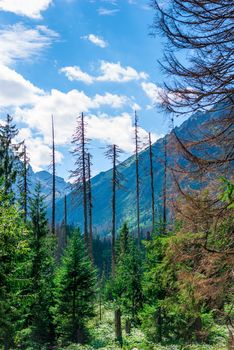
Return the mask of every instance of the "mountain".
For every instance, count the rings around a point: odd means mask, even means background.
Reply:
[[[105,235],[110,233],[111,223],[111,186],[112,170],[102,172],[92,179],[93,209],[93,218],[94,234]],[[117,216],[116,220],[118,229],[126,219],[132,229],[136,228],[136,206],[135,183],[135,157],[133,156],[119,165],[119,171],[125,180],[124,184],[125,190],[119,189],[117,192],[117,206],[116,210]],[[150,186],[149,163],[149,149],[144,149],[139,156],[140,189],[141,225],[142,229],[146,229],[150,227],[151,219],[151,201]],[[157,142],[153,144],[154,164],[154,177],[156,213],[158,219],[161,214],[162,193],[164,169],[163,163],[164,153],[164,146],[165,138],[161,138]],[[200,125],[212,118],[218,118],[220,113],[209,111],[205,113],[198,112],[185,121],[181,126],[175,128],[177,135],[182,136],[186,135],[190,138],[193,131],[198,129]],[[83,211],[82,206],[79,202],[76,193],[72,192],[67,195],[67,216],[69,224],[77,225],[83,228]],[[57,222],[61,223],[64,217],[64,199],[58,199],[56,205],[56,218]],[[177,159],[170,159],[170,154],[168,154],[169,160],[176,163]],[[170,135],[165,135],[167,140]]]
[[[45,197],[45,201],[48,206],[51,202],[52,196],[51,192],[52,186],[52,176],[49,172],[45,171],[34,172],[30,165],[29,168],[29,178],[30,192],[33,193],[36,183],[40,182],[42,192]],[[64,195],[70,191],[70,189],[69,185],[62,177],[56,176],[56,196],[57,200],[58,200],[64,197]]]

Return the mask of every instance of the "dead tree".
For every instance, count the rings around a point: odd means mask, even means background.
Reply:
[[[91,174],[91,156],[89,152],[88,154],[87,160],[88,174],[87,190],[88,194],[88,207],[89,225],[89,250],[90,258],[93,262],[93,228],[92,211],[93,207],[92,202],[92,193]]]
[[[120,163],[119,158],[122,152],[122,151],[116,144],[109,146],[106,153],[106,157],[112,161],[112,277],[115,278],[116,258],[116,249],[115,245],[116,239],[116,192],[118,188],[123,188],[121,181],[123,181],[123,178],[118,170],[118,164]],[[118,307],[114,312],[115,333],[115,337],[122,347],[122,336],[121,315],[121,311]]]
[[[120,163],[119,157],[123,152],[116,144],[108,146],[108,148],[106,154],[105,154],[107,158],[111,160],[112,164],[112,204],[111,202],[112,210],[112,231],[111,229],[112,235],[112,274],[114,278],[115,273],[115,269],[116,259],[115,253],[116,231],[116,193],[117,189],[122,188],[123,188],[123,186],[120,182],[124,181],[123,177],[119,171],[118,170],[118,166]]]
[[[87,192],[87,183],[88,179],[87,162],[87,146],[88,140],[86,136],[86,125],[84,119],[84,114],[82,113],[77,119],[77,123],[75,131],[72,142],[74,148],[73,149],[72,153],[75,158],[75,170],[71,171],[71,176],[74,180],[74,187],[77,192],[78,196],[78,200],[82,199],[83,207],[84,236],[85,241],[87,249],[89,245],[88,227],[88,223]]]
[[[139,170],[139,152],[140,148],[139,141],[139,130],[137,113],[135,111],[135,161],[136,181],[136,204],[137,224],[137,235],[138,247],[140,244],[141,239],[140,224],[140,189]]]
[[[28,214],[28,205],[29,191],[30,193],[29,187],[30,183],[29,182],[28,172],[29,166],[29,159],[27,153],[27,148],[24,140],[22,147],[23,145],[23,150],[21,155],[22,162],[21,160],[22,170],[20,178],[19,185],[20,199],[23,211],[24,222],[26,223]]]
[[[164,60],[161,64],[167,76],[172,77],[164,83],[164,93],[162,94],[163,104],[167,111],[175,113],[180,113],[184,114],[202,110],[206,111],[217,103],[221,109],[224,100],[233,105],[233,81],[234,77],[233,46],[234,39],[233,22],[234,9],[232,1],[224,0],[205,0],[201,1],[193,0],[168,0],[167,6],[163,6],[158,0],[153,0],[152,5],[155,10],[155,19],[152,28],[153,34],[159,31],[166,37],[166,44],[164,52]],[[180,59],[174,52],[179,50],[185,52],[193,53],[187,55],[187,60]]]
[[[52,219],[51,230],[53,235],[55,235],[55,224],[56,206],[56,168],[55,149],[55,142],[54,123],[54,119],[52,114],[51,118],[52,136]]]
[[[155,203],[154,186],[154,177],[153,160],[153,152],[152,148],[151,133],[149,133],[149,151],[150,169],[150,175],[151,193],[151,199],[152,221],[152,232],[154,231],[155,225]]]
[[[65,246],[67,245],[68,231],[67,233],[68,229],[67,231],[68,226],[67,228],[68,223],[67,222],[67,195],[65,195],[64,198],[64,238]]]
[[[163,181],[163,219],[163,233],[167,232],[166,231],[167,223],[167,141],[165,136],[163,145],[164,149],[164,164]]]

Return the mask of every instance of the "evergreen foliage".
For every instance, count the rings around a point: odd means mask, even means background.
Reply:
[[[53,278],[55,265],[54,264],[54,239],[51,234],[48,227],[48,222],[46,216],[46,208],[44,204],[44,199],[41,193],[41,187],[39,182],[36,186],[34,194],[30,200],[30,229],[31,233],[30,240],[30,254],[29,258],[30,270],[30,283],[28,286],[28,309],[24,316],[24,330],[23,335],[26,334],[26,337],[22,337],[22,342],[33,347],[35,349],[42,349],[54,343],[54,329],[52,321],[52,315],[50,310],[53,304]]]
[[[74,229],[66,249],[65,249],[61,264],[56,273],[55,280],[55,307],[53,308],[54,320],[56,327],[56,331],[59,343],[63,344],[67,344],[72,342],[77,343],[85,343],[88,337],[87,328],[87,322],[94,314],[95,290],[95,272],[93,268],[78,229]]]

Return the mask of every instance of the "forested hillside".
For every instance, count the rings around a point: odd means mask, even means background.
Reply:
[[[77,115],[75,131],[70,139],[69,148],[74,160],[70,175],[72,190],[57,173],[58,138],[56,132],[56,119],[50,115],[51,135],[51,160],[50,171],[33,172],[30,164],[27,139],[21,138],[22,128],[17,122],[19,117],[7,114],[0,124],[0,350],[95,350],[234,350],[234,187],[233,38],[233,3],[225,0],[170,0],[166,3],[154,0],[150,9],[155,15],[151,34],[161,33],[165,41],[164,59],[160,62],[165,74],[165,83],[160,89],[160,109],[170,117],[170,132],[153,144],[150,129],[146,145],[141,147],[141,127],[139,116],[145,114],[143,110],[134,112],[134,151],[131,157],[121,163],[122,150],[118,143],[108,143],[103,153],[110,165],[110,170],[92,178],[93,147],[88,136],[88,112]],[[87,76],[78,72],[88,84],[105,78]],[[187,119],[180,127],[174,127],[175,121],[180,114]],[[100,16],[108,14],[102,9]],[[41,17],[36,13],[34,19]]]

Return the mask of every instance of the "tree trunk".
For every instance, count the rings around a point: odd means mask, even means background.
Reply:
[[[93,262],[93,238],[92,219],[92,196],[91,177],[91,164],[90,155],[88,152],[88,197],[89,205],[88,203],[89,215],[89,253],[91,261]]]
[[[126,319],[125,326],[125,328],[126,334],[130,335],[131,331],[131,320],[130,319]]]
[[[116,310],[115,311],[115,337],[117,342],[119,342],[120,346],[121,348],[123,344],[122,334],[121,317],[121,312],[119,308]]]
[[[137,216],[137,236],[138,246],[140,246],[141,237],[140,226],[140,206],[139,199],[140,195],[139,180],[139,148],[138,129],[138,120],[136,112],[135,113],[135,154],[136,160],[135,158],[136,170],[136,198]]]
[[[151,137],[151,133],[149,133],[149,148],[150,166],[150,171],[151,189],[151,201],[152,219],[152,230],[151,230],[153,233],[155,226],[155,204],[154,187],[154,179],[153,162],[153,155],[152,146]]]
[[[84,237],[87,248],[88,248],[88,243],[89,239],[88,238],[87,219],[87,196],[86,177],[86,168],[85,149],[85,140],[84,121],[84,116],[82,112],[81,121],[81,125],[82,149],[82,175],[83,195],[83,203],[84,223]]]
[[[56,192],[55,175],[56,177],[55,170],[55,142],[54,137],[55,139],[54,132],[54,123],[53,114],[52,116],[52,234],[55,235],[55,196]]]

